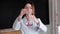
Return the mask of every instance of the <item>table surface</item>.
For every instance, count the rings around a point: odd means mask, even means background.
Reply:
[[[11,28],[9,29],[0,29],[0,33],[3,34],[20,34],[22,32],[19,30],[15,30]]]

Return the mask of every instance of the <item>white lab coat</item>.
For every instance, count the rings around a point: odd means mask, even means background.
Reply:
[[[39,31],[42,30],[42,32],[46,32],[47,31],[47,27],[43,24],[39,18],[38,17],[39,24],[38,25],[32,20],[30,21],[34,24],[33,25],[28,27],[29,26],[26,26],[27,21],[28,22],[25,16],[23,19],[20,19],[17,17],[13,25],[13,29],[17,30],[21,30],[22,34],[38,34]],[[37,28],[38,27],[40,28]]]

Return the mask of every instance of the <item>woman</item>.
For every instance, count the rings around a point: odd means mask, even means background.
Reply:
[[[13,25],[13,29],[17,30],[21,30],[22,34],[39,34],[37,33],[41,30],[40,29],[45,32],[47,31],[47,27],[42,23],[40,19],[35,17],[35,11],[34,13],[35,9],[34,4],[30,2],[27,2],[24,7],[25,8],[22,8],[20,13],[18,17],[16,19]],[[25,15],[24,17],[22,16]],[[23,17],[23,18],[22,19],[22,17]]]

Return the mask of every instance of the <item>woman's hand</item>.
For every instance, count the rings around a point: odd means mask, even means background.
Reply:
[[[37,24],[38,23],[38,19],[34,16],[36,15],[31,15],[27,18],[30,20],[34,20]]]
[[[23,15],[27,13],[25,12],[28,10],[24,9],[21,9],[21,11],[18,17],[21,18],[22,18]]]
[[[34,16],[36,15],[33,15],[32,18],[36,23],[38,23],[38,19]]]

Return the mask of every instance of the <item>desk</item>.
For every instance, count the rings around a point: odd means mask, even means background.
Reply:
[[[21,31],[19,30],[7,29],[0,29],[0,34],[21,34]]]

